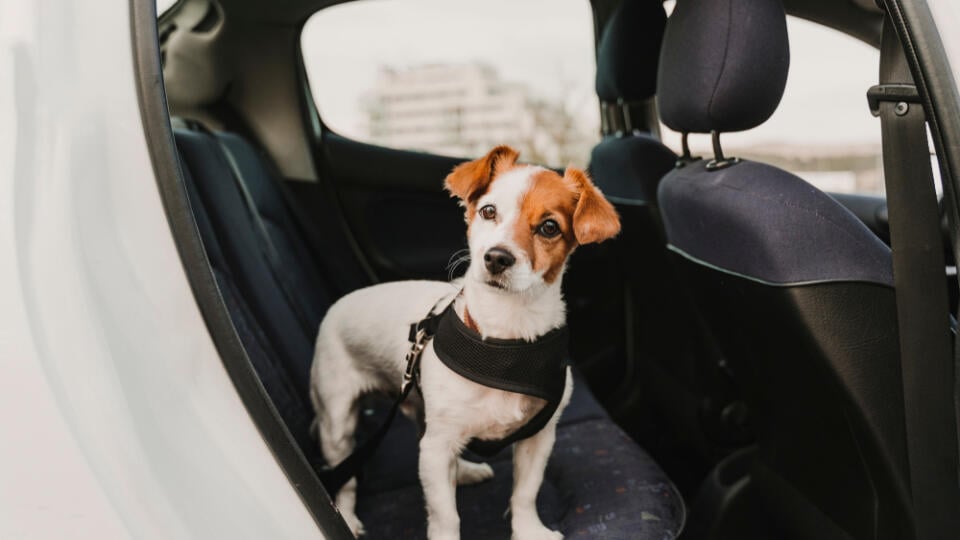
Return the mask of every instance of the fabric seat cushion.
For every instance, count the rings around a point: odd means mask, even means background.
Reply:
[[[674,538],[682,528],[686,513],[681,497],[659,466],[609,419],[580,376],[575,373],[575,390],[557,428],[557,439],[548,465],[537,505],[544,523],[563,532],[569,538],[630,539],[634,540]],[[365,525],[368,539],[425,538],[425,516],[422,490],[418,478],[418,434],[415,425],[405,418],[399,418],[366,468],[359,485],[358,515]],[[463,539],[491,540],[510,538],[509,519],[504,518],[512,487],[512,451],[508,448],[487,461],[495,470],[495,477],[486,483],[458,488],[458,502]],[[382,419],[386,403],[378,403],[376,409],[364,414],[360,432],[373,431]],[[468,454],[467,459],[482,461]]]
[[[656,463],[608,419],[595,419],[558,426],[556,443],[548,463],[538,499],[538,509],[542,520],[549,527],[560,530],[567,538],[602,538],[608,540],[658,540],[676,538],[685,522],[685,509],[680,495]],[[459,487],[457,493],[462,539],[467,540],[494,540],[510,538],[510,523],[506,513],[512,487],[512,466],[509,451],[490,460],[496,475],[493,479],[477,485]],[[416,482],[389,490],[362,494],[358,502],[358,515],[365,525],[368,540],[422,538],[426,536],[426,521],[422,488]]]

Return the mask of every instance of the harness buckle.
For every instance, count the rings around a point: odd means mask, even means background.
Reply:
[[[403,376],[403,381],[401,391],[405,393],[410,384],[413,383],[418,376],[419,360],[425,347],[427,342],[430,338],[425,329],[418,329],[414,340],[410,350],[406,353],[406,365]]]

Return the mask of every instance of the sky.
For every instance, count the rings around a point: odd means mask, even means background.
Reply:
[[[960,66],[960,3],[956,0],[929,0],[929,5],[933,16],[941,30],[940,36],[946,50],[949,61],[952,66]],[[954,68],[954,75],[960,87],[960,69]]]

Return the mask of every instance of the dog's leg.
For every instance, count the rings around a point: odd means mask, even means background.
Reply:
[[[494,474],[492,469],[488,464],[472,462],[459,457],[457,458],[456,481],[456,485],[469,485],[479,483],[488,479],[492,478]],[[400,410],[403,414],[417,425],[422,434],[425,430],[425,425],[422,401],[417,394],[413,394],[400,406]]]
[[[419,474],[425,498],[428,521],[428,540],[459,540],[460,521],[456,506],[456,492],[457,460],[460,450],[457,442],[428,422],[426,431],[420,442]]]
[[[459,457],[457,460],[457,470],[456,481],[457,485],[469,485],[479,483],[495,476],[493,470],[489,464],[472,462]]]
[[[347,458],[354,449],[354,434],[357,423],[357,404],[355,396],[332,392],[325,395],[321,406],[318,410],[318,425],[322,452],[328,464],[335,465]],[[336,495],[336,504],[341,514],[356,537],[364,534],[364,527],[355,513],[357,483],[355,477],[346,483]]]
[[[516,443],[514,449],[514,485],[510,503],[512,534],[513,540],[559,540],[563,538],[562,533],[547,528],[540,519],[536,507],[536,500],[543,478],[546,465],[556,439],[556,426],[560,416],[568,403],[573,389],[572,375],[568,369],[564,393],[557,411],[544,428],[534,436]]]
[[[512,534],[513,540],[558,540],[564,538],[560,532],[550,530],[540,520],[536,506],[536,499],[542,482],[546,464],[555,441],[556,421],[552,421],[534,436],[516,443],[514,450],[514,485],[510,503]]]

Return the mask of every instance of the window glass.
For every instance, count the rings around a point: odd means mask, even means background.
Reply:
[[[158,15],[162,14],[175,4],[179,0],[156,0],[156,6]]]
[[[955,68],[951,70],[958,84],[960,87],[960,71],[955,67],[960,65],[960,4],[954,0],[930,0],[929,5],[932,14],[937,24],[938,33],[948,57],[950,64]]]
[[[521,151],[522,159],[555,165],[586,165],[590,150],[599,138],[598,102],[594,91],[595,59],[592,14],[588,0],[361,0],[323,9],[306,22],[301,41],[304,61],[312,93],[324,124],[335,132],[357,140],[393,148],[467,157],[480,155],[496,144],[511,144]]]
[[[827,192],[883,194],[880,122],[869,113],[865,91],[878,82],[879,50],[833,29],[794,17],[788,17],[791,60],[789,75],[783,100],[774,115],[762,125],[746,132],[723,134],[721,140],[725,154],[765,162],[790,171]],[[709,135],[690,135],[691,148],[700,156],[712,155]],[[673,148],[680,148],[680,135],[664,128],[664,141]]]

